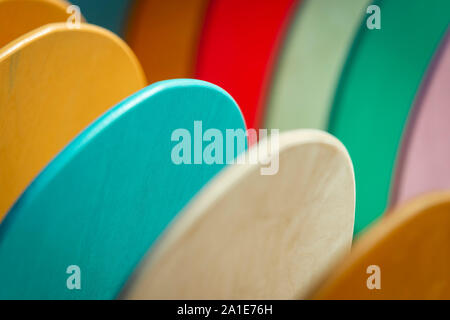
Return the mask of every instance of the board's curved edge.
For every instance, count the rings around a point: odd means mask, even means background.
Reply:
[[[51,23],[31,31],[21,36],[0,49],[0,63],[15,53],[19,50],[22,50],[28,46],[32,45],[34,41],[38,41],[43,38],[52,34],[66,32],[79,32],[94,33],[109,39],[112,41],[126,53],[140,77],[143,83],[148,83],[139,61],[129,46],[118,36],[112,32],[101,27],[85,23],[81,23],[80,28],[68,28],[66,23]]]
[[[425,210],[450,202],[450,191],[434,192],[417,197],[394,209],[387,217],[383,218],[384,215],[380,216],[376,221],[372,222],[373,227],[357,241],[350,255],[334,270],[332,275],[322,280],[320,283],[310,295],[311,299],[318,300],[326,299],[328,293],[340,283],[339,279],[346,275],[352,266],[358,263],[367,253],[367,249],[376,247],[379,242],[387,236],[392,233],[404,224],[420,216]]]
[[[148,251],[141,261],[125,286],[119,294],[118,299],[126,299],[141,274],[145,274],[144,269],[150,269],[152,265],[162,257],[169,248],[189,229],[199,221],[202,216],[208,211],[210,207],[250,173],[261,168],[261,163],[246,164],[244,165],[232,165],[225,168],[213,179],[208,182],[202,189],[180,212],[165,229],[171,232],[163,232]],[[355,219],[355,208],[356,202],[354,169],[350,156],[345,146],[337,138],[330,134],[321,130],[313,129],[299,129],[280,133],[280,144],[275,152],[280,153],[296,146],[317,143],[329,146],[336,149],[346,160],[347,167],[351,172],[353,184],[353,223]],[[252,146],[248,151],[239,157],[245,157],[252,153],[256,155],[259,152],[257,146]],[[262,141],[258,144],[266,143],[269,137]]]
[[[65,0],[40,0],[40,2],[50,4],[61,9],[66,10],[71,4],[69,1]],[[0,0],[0,4],[3,3],[10,2],[14,2],[17,0]],[[32,1],[31,2],[35,2],[37,1]],[[30,2],[29,0],[27,1]]]
[[[352,67],[354,59],[359,49],[361,43],[365,34],[368,30],[365,23],[365,16],[363,15],[360,22],[360,25],[348,52],[347,57],[343,66],[341,70],[341,73],[337,81],[337,85],[335,88],[334,98],[332,98],[331,105],[329,109],[330,111],[326,123],[326,127],[329,132],[333,133],[335,130],[335,124],[333,119],[337,118],[334,116],[340,111],[337,106],[343,92],[343,88],[348,81],[348,77]],[[373,0],[370,4],[380,6],[383,0]]]
[[[431,88],[432,81],[436,73],[437,73],[439,64],[446,48],[450,42],[450,26],[447,32],[443,39],[430,64],[415,99],[412,104],[409,116],[406,121],[406,125],[400,142],[400,145],[395,162],[390,188],[388,203],[389,207],[395,206],[398,202],[400,184],[404,173],[404,163],[407,157],[408,151],[412,142],[412,133],[414,132],[418,118],[422,110],[423,102],[426,97],[428,92]],[[384,213],[388,214],[392,211],[389,210]]]
[[[270,92],[277,72],[277,68],[282,57],[288,36],[296,19],[299,12],[305,0],[296,0],[291,3],[285,18],[282,23],[277,38],[275,39],[274,44],[267,66],[264,79],[263,80],[261,92],[258,103],[259,106],[255,113],[255,118],[254,122],[256,128],[262,128],[264,125],[270,100]]]
[[[9,226],[21,210],[20,209],[32,201],[40,192],[64,167],[83,146],[89,143],[97,134],[141,102],[145,100],[149,97],[161,92],[172,88],[194,86],[208,88],[220,93],[232,101],[235,109],[239,116],[241,121],[245,125],[244,119],[241,110],[233,98],[223,89],[211,83],[205,81],[192,79],[175,79],[161,81],[144,88],[117,104],[94,121],[84,130],[70,142],[66,146],[63,150],[58,153],[49,163],[36,177],[19,197],[10,209],[0,224],[0,243],[7,231]]]

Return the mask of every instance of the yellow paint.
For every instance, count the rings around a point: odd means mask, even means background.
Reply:
[[[119,38],[107,30],[86,24],[82,24],[80,29],[68,29],[65,23],[57,23],[44,26],[29,33],[12,42],[0,50],[0,219],[4,215],[17,198],[32,180],[59,151],[85,127],[108,109],[131,94],[145,86],[146,80],[139,63],[129,47]]]
[[[0,48],[19,37],[35,29],[47,24],[57,22],[66,22],[70,15],[66,12],[67,8],[70,4],[68,2],[61,0],[0,0]]]
[[[450,192],[427,195],[416,199],[406,205],[395,210],[364,235],[356,245],[352,253],[325,283],[315,295],[315,299],[450,299]],[[367,268],[374,265],[379,267],[379,289],[374,288],[370,290],[367,284],[368,278],[376,273]],[[375,278],[370,278],[369,285],[375,285]]]

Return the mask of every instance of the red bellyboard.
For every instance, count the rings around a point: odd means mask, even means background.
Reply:
[[[196,77],[216,84],[228,91],[240,105],[248,128],[259,128],[262,116],[273,67],[286,30],[297,5],[300,0],[212,0],[207,11],[205,23],[202,33],[196,68]]]

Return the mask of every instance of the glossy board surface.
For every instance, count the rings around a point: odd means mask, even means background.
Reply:
[[[60,22],[65,22],[70,16],[66,11],[70,4],[68,2],[61,0],[0,0],[0,48],[6,45],[10,42],[29,32],[46,24]]]
[[[384,218],[374,227],[361,237],[352,250],[351,254],[340,266],[335,269],[330,277],[312,297],[319,299],[430,299],[450,299],[450,232],[450,194],[446,192],[421,196],[397,208],[388,216]]]
[[[346,150],[338,140],[323,132],[312,130],[299,130],[281,134],[277,148],[271,138],[261,141],[258,148],[254,147],[248,152],[246,160],[255,158],[271,145],[272,154],[259,158],[259,163],[244,162],[227,168],[214,179],[184,210],[168,229],[144,261],[121,297],[129,299],[291,299],[303,294],[326,272],[333,261],[349,251],[352,241],[354,217],[354,177],[351,161]],[[274,174],[262,176],[262,172]]]
[[[34,181],[14,206],[0,227],[0,299],[111,299],[115,297],[143,255],[172,219],[201,187],[226,164],[206,164],[177,164],[173,155],[178,144],[177,130],[185,128],[191,135],[183,139],[193,150],[184,150],[197,158],[197,148],[201,148],[202,138],[201,129],[206,135],[209,128],[217,130],[225,136],[225,129],[245,129],[242,114],[232,98],[220,88],[204,82],[195,80],[173,80],[157,83],[142,90],[123,101],[110,110],[85,130],[58,155]],[[66,283],[72,278],[65,271],[71,266],[77,266],[81,272],[81,290],[70,290]],[[200,129],[195,126],[194,121],[201,121]],[[207,141],[202,145],[207,148]]]
[[[115,35],[104,29],[83,23],[79,29],[69,29],[64,22],[44,26],[21,37],[0,50],[0,168],[0,219],[4,215],[37,174],[78,134],[100,115],[126,97],[145,86],[146,81],[138,61],[127,45]]]

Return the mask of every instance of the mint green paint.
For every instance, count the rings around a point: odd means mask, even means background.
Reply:
[[[334,92],[345,60],[361,21],[366,11],[369,0],[340,0],[336,1],[322,0],[303,0],[293,24],[289,30],[271,87],[269,103],[267,109],[266,124],[267,128],[277,128],[281,130],[288,130],[302,128],[313,128],[326,130]]]
[[[391,178],[403,130],[419,86],[430,62],[450,22],[450,1],[446,0],[381,0],[374,3],[381,8],[381,30],[369,30],[364,20],[349,57],[338,87],[330,119],[329,130],[342,141],[347,148],[354,163],[356,184],[356,210],[355,233],[359,233],[385,211],[389,193]],[[371,15],[367,14],[366,19]]]

